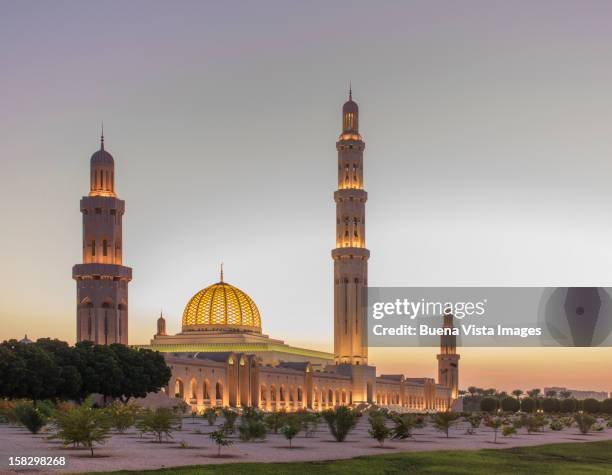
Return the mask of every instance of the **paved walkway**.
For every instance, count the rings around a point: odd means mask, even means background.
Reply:
[[[175,432],[169,442],[155,443],[150,435],[142,437],[133,429],[124,434],[113,435],[105,444],[95,449],[95,457],[91,458],[88,451],[82,449],[64,448],[60,441],[48,440],[48,434],[32,435],[22,428],[0,424],[0,473],[46,471],[51,469],[41,468],[8,467],[9,456],[66,456],[68,461],[66,467],[50,468],[62,472],[80,472],[107,471],[123,469],[153,469],[183,465],[242,462],[274,462],[320,460],[348,458],[364,455],[395,453],[402,451],[421,451],[453,449],[503,448],[554,443],[612,440],[612,427],[601,432],[583,435],[574,427],[556,433],[547,428],[543,433],[529,434],[522,428],[517,435],[507,439],[498,434],[498,443],[494,445],[492,429],[480,428],[475,435],[465,435],[466,426],[462,424],[451,430],[450,439],[430,426],[416,431],[414,439],[403,441],[388,441],[382,449],[373,439],[369,438],[367,417],[363,417],[344,443],[337,443],[329,433],[323,421],[314,437],[306,438],[301,434],[293,441],[294,449],[288,449],[288,443],[282,435],[269,434],[267,440],[262,442],[244,443],[236,437],[232,446],[223,448],[222,452],[226,457],[216,458],[216,447],[207,435],[212,429],[202,418],[193,423],[191,418],[185,418],[182,430]],[[181,441],[186,442],[188,448],[180,448]]]

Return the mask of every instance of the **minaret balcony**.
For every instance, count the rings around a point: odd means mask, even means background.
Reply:
[[[72,274],[74,279],[90,278],[95,276],[104,277],[109,277],[114,279],[127,280],[128,282],[132,280],[132,269],[129,267],[114,264],[92,263],[86,264],[78,264],[73,266]]]
[[[340,248],[336,248],[331,251],[332,258],[335,260],[344,259],[363,259],[367,260],[370,256],[370,252],[367,248],[353,247],[344,247]]]
[[[354,201],[367,202],[367,193],[365,190],[356,188],[344,188],[338,190],[334,192],[334,199],[336,203],[348,201]]]

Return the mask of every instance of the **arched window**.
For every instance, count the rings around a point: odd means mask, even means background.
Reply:
[[[285,393],[284,386],[281,385],[279,391],[279,398],[280,402],[285,402]]]
[[[267,402],[266,393],[266,387],[263,385],[261,385],[260,388],[260,399],[262,403],[266,403]]]
[[[191,397],[192,399],[196,399],[197,397],[197,382],[195,378],[194,377],[191,381]]]
[[[206,400],[210,399],[210,393],[209,382],[208,380],[204,380],[203,385],[203,398]]]
[[[102,244],[103,250],[103,256],[107,256],[108,252],[108,244],[107,240],[103,240],[103,246]]]
[[[332,389],[329,389],[328,394],[328,403],[331,404],[333,403],[333,393]]]
[[[271,402],[276,402],[276,389],[274,385],[271,385],[270,388],[270,398]]]
[[[300,387],[298,387],[297,392],[297,398],[298,402],[302,402],[303,400],[303,395],[302,388]]]
[[[181,379],[177,378],[175,385],[175,397],[178,398],[183,399],[183,383]]]
[[[219,400],[223,398],[223,390],[222,386],[220,382],[217,382],[216,385],[216,399]]]

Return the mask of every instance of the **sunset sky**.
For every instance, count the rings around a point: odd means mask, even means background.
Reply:
[[[290,2],[23,1],[0,0],[0,137],[2,225],[1,242],[0,338],[49,336],[75,341],[75,287],[70,268],[81,260],[81,219],[78,200],[89,191],[89,157],[99,147],[100,123],[104,121],[107,150],[115,157],[118,196],[126,201],[124,264],[134,268],[130,292],[130,343],[147,343],[162,308],[171,332],[179,332],[182,310],[192,294],[218,280],[219,262],[225,262],[225,280],[249,293],[261,310],[264,333],[294,345],[332,350],[332,248],[335,244],[336,139],[340,131],[340,112],[350,81],[361,112],[360,127],[367,147],[364,158],[370,286],[612,286],[612,3],[607,1],[507,1]],[[612,391],[612,349],[462,349],[460,384],[510,389],[555,386]],[[384,349],[371,349],[369,358],[381,373],[402,372],[412,377],[436,375],[435,349]]]

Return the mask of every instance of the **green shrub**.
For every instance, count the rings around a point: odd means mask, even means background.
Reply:
[[[39,409],[31,402],[20,402],[15,406],[14,411],[15,416],[19,424],[20,424],[27,428],[31,433],[36,434],[46,425],[47,419]]]
[[[509,437],[516,434],[517,433],[517,429],[514,426],[510,425],[506,425],[508,426],[503,426],[502,431],[502,435],[505,437]]]
[[[304,412],[299,414],[299,418],[301,426],[301,429],[304,433],[305,437],[312,437],[316,432],[319,426],[321,417],[319,413],[314,413]]]
[[[262,412],[256,410],[251,408],[248,408],[243,411],[239,428],[240,439],[244,441],[251,441],[259,439],[262,440],[266,438],[266,427],[263,421],[264,416]]]
[[[56,435],[65,445],[73,444],[77,446],[81,445],[90,450],[92,458],[94,456],[94,444],[104,444],[109,435],[111,424],[110,418],[107,411],[103,409],[96,409],[92,407],[91,398],[81,405],[72,407],[64,411],[56,411],[54,418],[57,430]]]
[[[558,419],[554,419],[550,422],[549,426],[551,430],[555,431],[559,431],[563,430],[566,426],[562,420]]]
[[[276,434],[277,434],[280,428],[285,424],[285,420],[287,416],[286,412],[283,410],[281,411],[275,411],[270,413],[266,415],[264,421],[269,430]]]
[[[327,410],[323,413],[323,417],[327,423],[334,438],[339,442],[343,442],[346,438],[349,432],[354,428],[357,423],[358,417],[357,412],[345,406],[341,406],[334,409]]]
[[[368,431],[371,437],[378,441],[382,448],[384,444],[385,440],[389,438],[393,431],[386,426],[386,416],[374,415],[370,415],[369,422],[371,427]]]
[[[459,413],[452,412],[440,412],[436,413],[433,417],[433,423],[435,428],[440,431],[445,433],[447,438],[449,437],[449,433],[450,429],[457,421],[460,417]]]
[[[172,438],[171,433],[180,427],[180,416],[172,409],[164,407],[161,407],[154,410],[148,409],[143,410],[138,419],[136,425],[141,433],[152,433],[160,444],[165,434],[166,439]]]
[[[594,431],[599,432],[604,430],[604,426],[602,424],[596,423],[592,426],[591,430]]]
[[[221,429],[227,434],[233,434],[235,431],[235,427],[236,421],[238,417],[238,413],[234,410],[229,408],[223,408],[222,413],[224,420],[223,425],[222,423]]]
[[[582,434],[587,434],[591,429],[593,425],[596,421],[596,419],[590,415],[586,414],[576,414],[574,417],[579,429]]]
[[[123,404],[117,401],[108,408],[109,415],[111,420],[112,427],[120,433],[124,433],[128,429],[134,425],[140,410],[139,406],[133,403]]]
[[[203,416],[207,421],[209,425],[210,426],[214,425],[215,422],[217,418],[217,411],[216,409],[211,407],[204,410],[203,415]]]
[[[472,435],[476,434],[476,430],[480,427],[483,417],[479,414],[471,414],[465,417],[465,421],[469,423],[470,427],[468,428],[466,432],[468,435]]]
[[[416,425],[417,424],[415,416],[412,414],[399,414],[393,417],[394,427],[392,433],[392,438],[402,440],[412,437],[412,432]]]

